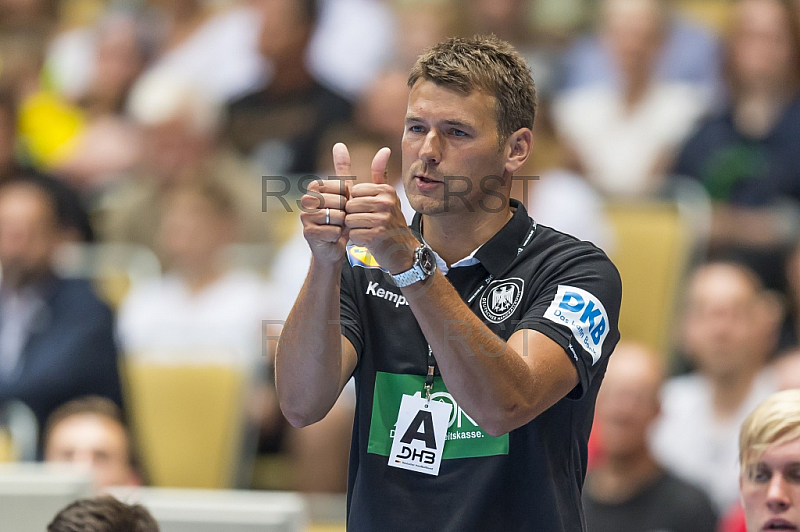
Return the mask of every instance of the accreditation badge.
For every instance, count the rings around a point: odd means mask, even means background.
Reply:
[[[389,466],[436,476],[439,472],[452,408],[452,404],[435,400],[431,401],[422,397],[403,394],[388,462]]]

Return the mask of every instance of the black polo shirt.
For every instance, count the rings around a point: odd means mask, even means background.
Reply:
[[[506,340],[519,328],[540,331],[561,346],[577,368],[580,383],[568,396],[524,426],[500,437],[490,437],[459,407],[438,375],[435,381],[433,399],[451,402],[453,409],[438,477],[387,466],[392,437],[402,395],[422,393],[427,364],[428,344],[402,293],[363,248],[350,247],[342,276],[341,299],[342,331],[359,353],[355,374],[357,399],[348,482],[348,531],[401,531],[580,531],[585,529],[581,499],[595,399],[610,355],[619,338],[617,325],[621,298],[621,281],[614,265],[599,248],[534,222],[520,203],[510,200],[515,211],[510,221],[474,254],[480,263],[450,269],[447,277],[464,300],[494,333]],[[420,215],[415,216],[411,229],[419,235]]]

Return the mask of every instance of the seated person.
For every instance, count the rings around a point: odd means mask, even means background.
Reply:
[[[796,148],[800,140],[800,32],[796,2],[777,0],[739,0],[733,4],[731,25],[727,41],[726,64],[729,97],[720,110],[702,121],[682,150],[671,173],[697,180],[707,191],[714,203],[710,237],[711,256],[734,256],[753,267],[770,287],[783,287],[783,261],[800,225],[800,155]]]
[[[132,440],[128,430],[123,421],[121,408],[104,397],[90,396],[73,400],[57,408],[49,418],[45,428],[44,447],[44,459],[49,462],[68,462],[88,465],[92,470],[96,487],[99,491],[111,486],[138,486],[141,480],[136,463]]]
[[[63,238],[63,227],[59,221],[57,200],[48,188],[33,181],[13,181],[0,185],[0,262],[2,266],[2,279],[0,283],[0,403],[15,399],[23,402],[34,412],[40,427],[55,408],[66,401],[89,394],[101,395],[121,404],[121,395],[113,330],[112,313],[106,304],[100,301],[87,281],[59,278],[51,267],[57,248]]]
[[[775,393],[762,402],[747,418],[742,425],[739,439],[740,459],[740,490],[748,531],[773,530],[798,530],[800,526],[800,506],[794,502],[800,503],[800,416],[800,390],[793,389]]]
[[[774,295],[763,287],[756,275],[746,267],[735,263],[711,262],[700,266],[691,275],[686,285],[685,305],[681,314],[681,345],[686,358],[696,367],[694,372],[670,379],[665,385],[662,394],[662,413],[652,432],[653,453],[658,460],[681,477],[703,488],[715,502],[719,513],[725,513],[737,499],[736,435],[743,420],[756,405],[777,389],[777,382],[766,363],[777,347],[779,329],[783,314],[780,303]]]
[[[99,497],[94,499],[83,499],[75,501],[60,511],[48,526],[47,532],[150,532],[159,532],[159,526],[147,509],[140,505],[128,505],[111,497]]]
[[[595,421],[601,435],[602,461],[588,473],[583,495],[588,532],[599,532],[668,530],[674,532],[714,532],[716,524],[716,512],[712,502],[700,489],[683,481],[663,468],[652,455],[647,438],[648,432],[660,413],[659,393],[664,377],[658,355],[639,345],[621,342],[610,360],[603,384],[598,394]]]

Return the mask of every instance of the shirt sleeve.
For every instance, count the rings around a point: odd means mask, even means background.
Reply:
[[[594,248],[591,253],[579,253],[567,260],[551,274],[546,282],[538,292],[517,326],[516,330],[528,329],[541,332],[561,346],[575,365],[579,378],[579,385],[567,396],[579,400],[590,387],[594,378],[603,372],[608,358],[619,340],[618,323],[622,289],[620,277],[615,265],[600,251]]]

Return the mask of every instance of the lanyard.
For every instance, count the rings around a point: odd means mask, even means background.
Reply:
[[[430,401],[436,367],[436,361],[430,345],[428,343],[427,368],[427,372],[424,386],[426,401]],[[476,290],[471,295],[466,302],[471,305],[477,296],[494,280],[494,276],[490,274]],[[535,232],[537,225],[535,221],[532,221],[532,226],[521,245],[517,251],[517,256],[521,253],[530,242]]]

